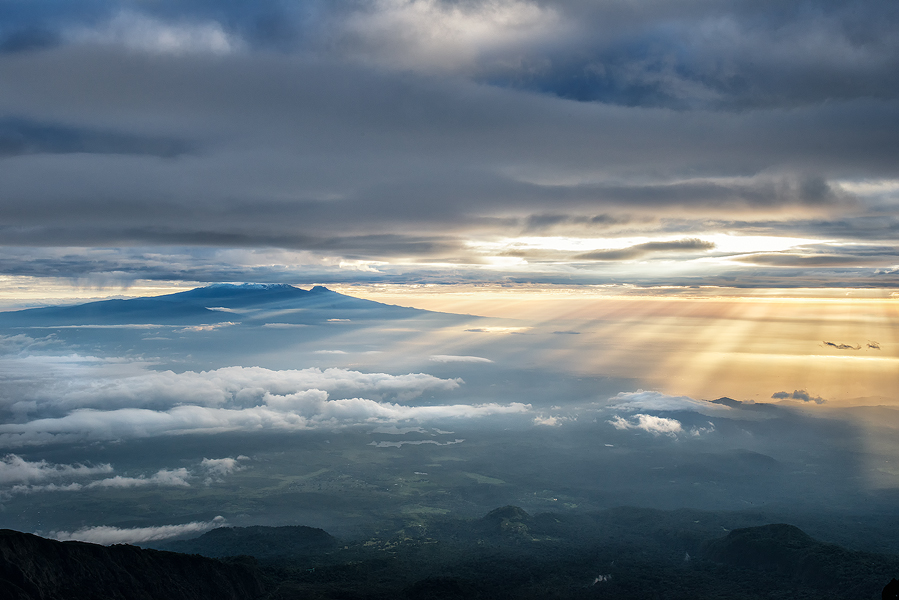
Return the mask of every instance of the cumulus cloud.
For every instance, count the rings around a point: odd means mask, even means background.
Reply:
[[[222,482],[224,477],[238,471],[242,470],[246,467],[240,463],[243,461],[248,461],[250,457],[240,455],[235,458],[228,457],[217,459],[212,459],[204,458],[201,463],[201,469],[205,470],[207,476],[204,482],[208,485],[214,482]]]
[[[423,373],[396,375],[336,369],[271,370],[259,367],[231,367],[199,372],[152,371],[148,364],[118,359],[72,356],[68,357],[36,356],[0,361],[0,379],[7,391],[5,408],[19,417],[0,424],[0,441],[13,447],[53,440],[133,438],[184,433],[279,430],[284,431],[348,427],[361,424],[378,425],[439,419],[468,418],[525,412],[530,405],[497,403],[414,406],[406,403],[426,392],[453,391],[463,383],[461,379],[444,379]]]
[[[113,467],[109,464],[104,464],[93,466],[78,464],[56,464],[45,461],[28,461],[15,454],[9,454],[0,459],[0,485],[5,485],[13,483],[26,483],[43,481],[49,479],[53,479],[86,477],[101,474],[112,473]]]
[[[77,482],[73,482],[66,484],[58,484],[54,483],[44,484],[18,484],[7,490],[0,490],[0,498],[8,498],[18,494],[24,494],[38,492],[72,492],[84,489],[84,485]]]
[[[619,430],[640,430],[648,432],[654,435],[658,435],[662,434],[674,437],[679,433],[683,433],[684,429],[678,420],[644,414],[636,414],[630,419],[626,419],[617,415],[607,422]]]
[[[813,396],[805,390],[794,390],[792,393],[783,391],[774,393],[771,397],[774,399],[790,399],[799,400],[805,402],[813,402],[817,404],[822,404],[826,402],[826,400],[819,396]]]
[[[169,525],[135,528],[121,528],[110,526],[96,526],[82,528],[72,532],[64,531],[50,531],[50,537],[62,541],[79,541],[105,545],[118,544],[137,544],[204,532],[227,525],[224,517],[218,516],[210,521],[202,522],[198,521],[177,525]]]
[[[395,375],[383,373],[365,373],[338,368],[290,370],[272,370],[259,367],[232,367],[200,372],[151,371],[148,364],[76,356],[66,357],[37,356],[17,359],[0,360],[0,378],[8,390],[16,390],[15,394],[7,394],[7,402],[31,402],[35,404],[21,407],[26,412],[69,410],[80,408],[148,408],[163,409],[186,404],[214,407],[248,408],[266,403],[272,406],[292,402],[308,393],[320,399],[322,393],[339,397],[367,396],[376,400],[392,398],[406,402],[428,392],[455,390],[463,381],[459,379],[443,379],[422,373]],[[0,396],[0,407],[5,400]]]
[[[127,476],[118,475],[89,481],[84,480],[99,474],[107,474],[113,471],[112,465],[107,464],[96,467],[86,467],[82,465],[54,465],[43,462],[28,462],[15,455],[7,455],[0,464],[0,496],[4,497],[39,492],[75,492],[83,490],[121,489],[153,486],[158,487],[190,487],[190,480],[196,477],[202,477],[206,485],[223,481],[225,477],[247,467],[241,463],[250,459],[246,456],[240,455],[235,458],[228,457],[217,459],[204,458],[197,469],[192,471],[186,468],[167,469],[163,468],[151,475]],[[68,479],[81,479],[82,481],[35,483],[49,478]],[[6,488],[2,487],[9,484],[16,484]]]
[[[150,477],[129,477],[117,476],[100,480],[94,481],[84,486],[86,488],[128,488],[150,486],[183,487],[190,487],[188,480],[191,476],[186,468],[173,469],[175,470],[161,469]]]
[[[494,363],[491,359],[475,356],[445,355],[432,355],[429,360],[433,362],[446,363],[458,362],[469,363]]]
[[[363,425],[378,425],[412,421],[419,422],[445,419],[476,418],[494,415],[520,414],[530,410],[530,405],[516,403],[500,404],[411,406],[359,398],[325,401],[315,397],[307,397],[305,401],[287,410],[262,405],[243,409],[214,408],[199,406],[178,406],[167,411],[156,411],[145,409],[121,409],[106,411],[83,409],[76,410],[63,417],[40,419],[22,423],[0,425],[0,443],[11,447],[23,445],[90,439],[103,440],[194,433],[217,433],[231,431],[298,431],[318,429],[335,429]]]

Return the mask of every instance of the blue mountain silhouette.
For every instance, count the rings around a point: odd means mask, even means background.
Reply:
[[[323,319],[400,318],[428,313],[420,310],[389,305],[344,295],[319,286],[306,290],[285,284],[216,284],[183,292],[153,297],[107,300],[69,306],[60,306],[30,309],[0,313],[0,327],[17,327],[142,324],[211,324],[232,321],[248,321],[273,320],[289,323]]]

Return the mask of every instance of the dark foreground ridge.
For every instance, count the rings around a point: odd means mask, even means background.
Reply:
[[[215,558],[242,555],[249,555],[261,560],[274,559],[287,559],[325,552],[336,548],[337,540],[322,529],[302,526],[290,526],[274,527],[254,526],[252,527],[224,527],[212,530],[194,539],[173,541],[156,547],[175,552],[198,554]]]
[[[128,545],[103,546],[78,542],[60,542],[10,530],[0,530],[0,597],[9,600],[77,600],[118,599],[141,600],[145,599],[192,600],[211,599],[240,600],[260,597],[264,591],[258,570],[254,566],[235,563],[231,564],[197,555],[187,555],[140,548]]]
[[[790,524],[736,528],[722,536],[722,522],[738,521],[747,515],[624,508],[584,514],[541,513],[534,516],[515,506],[505,506],[479,519],[438,518],[393,528],[363,540],[337,540],[323,530],[306,527],[251,527],[218,529],[191,540],[166,543],[196,554],[182,554],[123,545],[109,547],[73,542],[59,542],[6,530],[0,536],[0,597],[17,600],[82,599],[164,599],[319,600],[519,599],[688,600],[705,599],[878,600],[887,584],[899,573],[899,557],[854,551],[816,540]],[[214,559],[227,553],[243,556]]]

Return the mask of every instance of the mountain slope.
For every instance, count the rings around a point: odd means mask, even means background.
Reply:
[[[39,308],[0,313],[0,327],[154,324],[190,325],[266,319],[273,316],[284,322],[301,322],[304,318],[326,312],[329,318],[364,317],[407,317],[426,312],[415,309],[394,306],[343,295],[320,286],[305,290],[284,284],[217,284],[183,292],[153,297],[107,300],[76,305]]]
[[[259,559],[296,557],[326,551],[335,548],[338,542],[329,534],[321,529],[302,526],[286,526],[276,527],[253,526],[249,527],[220,527],[193,539],[173,541],[165,544],[156,544],[157,548],[178,552],[196,554],[211,557],[223,557],[241,555],[249,555]]]
[[[16,600],[93,600],[97,599],[120,600],[249,600],[260,597],[264,590],[255,568],[237,563],[228,564],[210,558],[143,549],[127,545],[103,546],[78,542],[60,542],[10,530],[0,530],[0,597]]]
[[[589,514],[543,513],[532,516],[516,506],[505,506],[479,519],[438,518],[363,539],[337,541],[322,530],[305,527],[266,527],[222,528],[181,544],[183,550],[260,556],[259,566],[246,557],[226,561],[122,546],[105,547],[71,542],[61,543],[11,531],[0,531],[0,597],[19,600],[103,598],[230,599],[244,598],[397,599],[533,600],[537,598],[627,600],[634,598],[768,600],[775,598],[798,600],[873,600],[899,571],[899,560],[894,556],[852,551],[816,540],[792,525],[777,524],[735,529],[724,537],[705,541],[703,553],[684,552],[692,540],[676,534],[679,527],[699,524],[695,532],[720,530],[719,522],[756,517],[735,514],[645,510],[625,508]],[[258,577],[264,576],[264,594]],[[710,524],[705,530],[697,519]]]
[[[706,543],[701,554],[704,559],[743,569],[764,573],[807,587],[833,591],[838,590],[847,598],[860,598],[869,597],[878,590],[878,581],[885,580],[899,569],[899,561],[894,557],[871,553],[850,551],[838,545],[821,542],[809,536],[797,527],[786,524],[771,524],[763,526],[735,529],[726,536]]]

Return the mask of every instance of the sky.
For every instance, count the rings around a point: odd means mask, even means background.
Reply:
[[[84,322],[0,321],[0,525],[103,543],[151,541],[228,524],[307,524],[342,527],[347,519],[382,518],[390,505],[406,515],[486,510],[514,502],[528,508],[641,506],[737,509],[749,505],[892,509],[899,489],[898,448],[899,300],[899,6],[895,1],[585,0],[131,0],[0,0],[0,310],[119,297],[156,296],[224,282],[327,287],[341,294],[440,314],[376,307],[234,304],[231,288],[213,288],[195,321],[176,321],[163,309],[137,322],[101,312]],[[385,491],[427,471],[447,498]],[[307,507],[292,494],[314,492],[332,500]],[[263,295],[297,292],[264,286],[234,288]],[[354,497],[350,512],[334,498]]]
[[[0,227],[0,273],[38,285],[56,281],[125,286],[149,282],[490,283],[682,285],[888,288],[896,286],[897,168],[897,7],[890,0],[857,2],[642,1],[406,0],[206,2],[72,0],[0,3]]]

